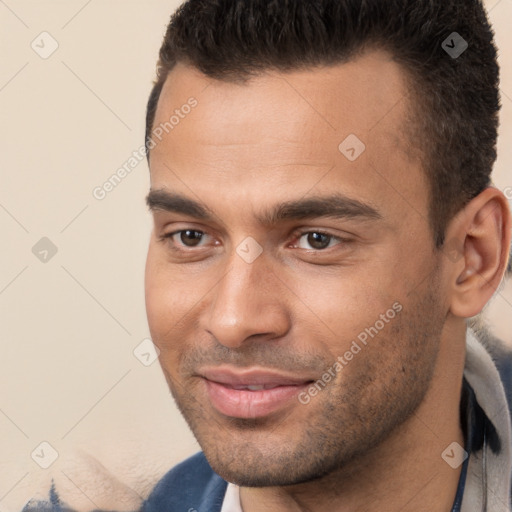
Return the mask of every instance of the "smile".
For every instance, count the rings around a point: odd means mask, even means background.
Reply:
[[[263,417],[283,409],[295,401],[299,393],[308,386],[311,380],[260,370],[249,370],[242,372],[216,368],[201,371],[201,376],[205,383],[207,397],[213,408],[223,415],[234,418],[251,419]]]

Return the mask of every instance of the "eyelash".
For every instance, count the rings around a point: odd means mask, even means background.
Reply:
[[[170,243],[172,250],[178,253],[191,253],[194,249],[203,247],[201,246],[192,247],[182,246],[177,246],[173,241],[173,237],[187,231],[190,231],[204,235],[208,234],[200,230],[192,229],[188,228],[179,230],[163,235],[158,239],[162,242],[166,242]],[[337,241],[339,245],[350,242],[350,240],[336,236],[324,231],[309,229],[311,230],[306,230],[298,231],[293,233],[293,240],[300,240],[304,235],[313,234],[317,234],[325,236],[329,238],[329,242],[333,240]],[[320,253],[325,252],[333,247],[327,247],[322,249],[301,249]],[[180,247],[188,247],[184,249]]]

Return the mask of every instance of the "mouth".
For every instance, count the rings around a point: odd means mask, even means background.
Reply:
[[[310,385],[313,380],[261,369],[235,370],[225,367],[204,369],[198,373],[204,381],[206,388],[206,393],[213,408],[223,415],[233,418],[252,419],[264,417],[298,403],[297,397],[300,392]]]

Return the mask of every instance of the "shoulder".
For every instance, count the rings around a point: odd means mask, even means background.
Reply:
[[[157,484],[143,505],[142,512],[163,512],[167,510],[180,510],[194,512],[213,512],[220,511],[228,483],[213,471],[202,452],[201,451],[170,470]]]

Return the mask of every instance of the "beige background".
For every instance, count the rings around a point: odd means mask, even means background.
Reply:
[[[54,1],[0,0],[0,76],[1,142],[0,232],[4,250],[0,251],[0,512],[19,511],[21,506],[54,478],[60,488],[73,495],[80,510],[109,506],[97,490],[109,480],[107,493],[119,509],[129,510],[170,466],[199,449],[173,404],[157,362],[145,367],[132,351],[149,335],[144,309],[143,276],[146,249],[151,223],[143,201],[149,185],[147,164],[143,161],[102,201],[93,198],[92,190],[103,183],[143,145],[145,107],[164,30],[177,1],[79,0]],[[497,35],[502,71],[502,123],[494,182],[501,190],[512,186],[512,37],[509,25],[512,18],[512,0],[494,0],[487,3]],[[486,314],[496,333],[511,342],[512,287],[509,283],[497,296]],[[59,249],[45,264],[33,254],[32,247],[45,236]],[[31,48],[32,40],[40,52],[51,50],[50,36],[38,36],[46,30],[60,47],[45,60]],[[30,456],[43,463],[51,458],[52,450],[39,443],[48,442],[59,455],[49,469],[42,469]],[[109,479],[108,474],[118,476],[119,482]]]

